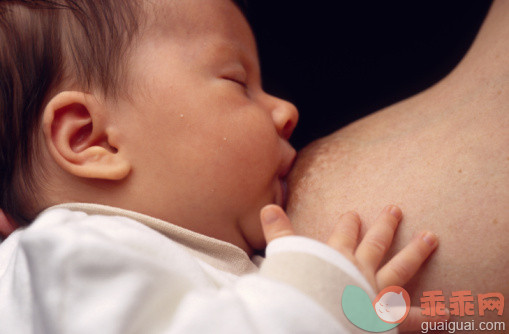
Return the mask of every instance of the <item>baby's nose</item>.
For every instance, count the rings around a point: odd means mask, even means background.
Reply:
[[[286,139],[290,138],[297,124],[299,116],[297,108],[291,103],[282,99],[278,99],[275,107],[272,112],[273,121],[280,136]]]

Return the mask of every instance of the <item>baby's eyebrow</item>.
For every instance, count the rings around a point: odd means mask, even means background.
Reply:
[[[224,59],[224,61],[228,61],[240,59],[242,63],[246,68],[248,70],[255,66],[255,69],[258,65],[258,56],[256,52],[253,54],[248,48],[233,42],[223,40],[214,43],[214,54],[219,57]]]
[[[215,55],[220,57],[222,56],[225,58],[231,58],[232,54],[234,56],[241,57],[243,52],[241,47],[239,47],[236,43],[225,41],[219,41],[217,42],[213,42],[212,44],[212,48]]]

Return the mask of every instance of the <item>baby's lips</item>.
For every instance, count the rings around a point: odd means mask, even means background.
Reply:
[[[279,200],[277,204],[281,206],[284,210],[285,209],[288,196],[287,195],[287,186],[286,177],[290,172],[293,167],[297,154],[293,147],[289,147],[291,148],[288,152],[288,154],[282,162],[280,168],[278,172],[278,176],[280,185],[280,196],[278,196],[278,200]]]
[[[278,174],[280,179],[285,179],[286,177],[290,172],[295,162],[297,155],[296,151],[295,151],[292,146],[291,151],[290,155],[289,153],[289,158],[282,163],[281,166],[280,170]]]

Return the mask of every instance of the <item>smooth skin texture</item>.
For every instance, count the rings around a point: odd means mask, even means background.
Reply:
[[[17,225],[11,218],[4,214],[4,213],[1,209],[0,211],[0,238],[5,238],[9,236],[12,232],[14,232],[17,227]]]
[[[129,52],[129,97],[114,100],[105,98],[98,93],[64,90],[53,97],[44,111],[43,132],[45,143],[48,189],[46,205],[72,201],[100,203],[140,212],[236,245],[250,254],[266,246],[259,221],[259,210],[269,203],[283,205],[283,179],[292,166],[296,153],[287,141],[298,121],[298,110],[290,103],[265,93],[262,87],[255,39],[247,22],[238,8],[230,0],[190,1],[160,1],[146,5],[149,18]]]

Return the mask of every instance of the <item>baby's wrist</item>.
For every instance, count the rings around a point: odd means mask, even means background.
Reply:
[[[332,248],[318,241],[304,237],[296,236],[287,236],[272,241],[268,246],[266,252],[266,258],[260,269],[260,275],[273,279],[295,288],[309,297],[326,309],[341,322],[345,321],[341,306],[341,298],[344,288],[348,285],[358,286],[367,292],[370,298],[375,298],[375,293],[366,279],[350,260]]]

